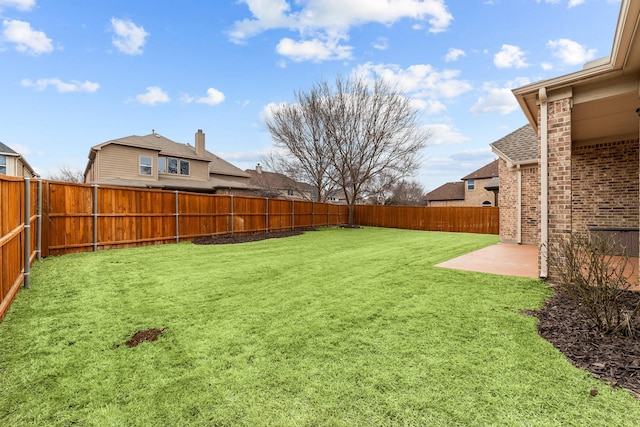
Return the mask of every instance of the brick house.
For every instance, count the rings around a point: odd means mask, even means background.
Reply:
[[[242,195],[251,194],[254,189],[250,184],[250,175],[205,149],[205,134],[199,129],[195,136],[194,145],[177,143],[154,132],[144,136],[130,136],[108,141],[92,147],[89,153],[89,159],[84,174],[84,183],[108,185],[164,189],[223,194],[235,194]]]
[[[19,177],[37,177],[38,175],[29,164],[24,157],[0,141],[0,174]]]
[[[529,171],[532,177],[523,176],[523,189],[533,201],[539,191],[540,230],[530,230],[526,239],[523,227],[522,240],[534,240],[539,231],[540,276],[554,278],[554,272],[549,270],[548,257],[549,243],[574,233],[610,232],[621,234],[631,233],[633,241],[638,242],[640,199],[639,177],[640,109],[640,34],[637,30],[640,19],[640,0],[622,0],[620,12],[611,53],[608,57],[587,63],[580,71],[528,85],[512,90],[536,136],[536,149],[539,160],[539,172]],[[512,241],[518,230],[506,228],[501,230],[501,238]],[[501,188],[501,198],[508,197]]]
[[[498,200],[497,196],[499,188],[499,181],[498,177],[499,169],[499,160],[495,160],[462,178],[462,182],[448,182],[425,195],[427,206],[498,206]]]
[[[279,173],[264,171],[259,163],[255,169],[246,169],[245,172],[250,175],[250,185],[256,188],[254,191],[257,196],[272,198],[282,198],[296,200],[301,200],[314,201],[314,190],[311,185],[297,181],[283,174]]]
[[[509,243],[540,244],[540,190],[539,159],[536,133],[530,125],[526,125],[490,144],[492,150],[498,157],[500,184],[499,202],[500,210],[500,235],[501,241]]]

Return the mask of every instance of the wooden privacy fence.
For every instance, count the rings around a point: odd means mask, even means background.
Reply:
[[[29,179],[2,177],[0,181],[0,320],[4,317],[21,284],[28,288],[30,266],[37,254],[37,234],[30,231],[39,226],[39,216],[31,213],[38,212],[37,208],[38,192],[41,188],[40,186],[32,186]]]
[[[28,288],[30,266],[34,259],[44,256],[118,248],[178,242],[212,235],[257,233],[344,224],[348,218],[348,206],[312,202],[227,195],[216,195],[67,183],[6,177],[2,175],[0,180],[0,320],[2,319],[22,283]],[[405,207],[359,206],[355,207],[355,223],[360,225],[423,230],[498,234],[498,208]]]
[[[355,217],[357,224],[371,226],[432,231],[461,232],[485,234],[499,234],[499,208],[495,207],[426,207],[404,206],[383,206],[355,205]]]
[[[59,255],[75,252],[177,242],[213,235],[258,233],[343,224],[348,218],[347,206],[343,206],[310,202],[228,195],[216,195],[131,188],[49,182],[45,184],[44,198],[45,208],[43,232],[46,237],[46,243],[43,247],[43,255]]]

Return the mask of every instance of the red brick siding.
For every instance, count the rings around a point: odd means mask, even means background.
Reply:
[[[527,244],[539,244],[540,240],[540,175],[538,166],[529,166],[520,168],[522,186],[521,207],[521,242]],[[500,185],[499,199],[500,213],[500,241],[512,243],[517,242],[518,190],[518,170],[514,168],[509,169],[505,160],[500,159],[499,163]]]
[[[572,203],[572,231],[577,232],[585,232],[590,226],[607,227],[632,227],[637,228],[639,224],[639,168],[639,153],[638,140],[630,140],[595,144],[573,148],[572,165],[573,174],[572,181],[573,194]]]

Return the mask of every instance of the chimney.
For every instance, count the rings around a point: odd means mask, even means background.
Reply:
[[[195,143],[196,155],[200,156],[204,156],[205,150],[205,135],[200,128],[195,135]]]
[[[259,174],[263,173],[262,172],[262,167],[259,162],[256,166],[256,172]]]

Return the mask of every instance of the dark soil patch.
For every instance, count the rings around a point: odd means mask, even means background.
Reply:
[[[612,387],[622,387],[628,389],[636,398],[640,398],[640,319],[636,318],[635,325],[636,337],[631,337],[604,335],[597,331],[581,313],[565,292],[556,289],[555,294],[548,299],[540,310],[524,312],[539,318],[538,331],[540,335],[551,343],[567,357],[571,363],[581,369],[588,371],[595,377],[610,383]],[[629,291],[624,294],[623,299],[625,306],[630,309],[640,300],[640,292]]]
[[[146,341],[151,342],[156,341],[161,334],[165,332],[165,328],[161,329],[153,329],[139,330],[125,343],[127,347],[134,347]]]
[[[194,239],[192,243],[201,245],[222,244],[231,244],[251,242],[259,241],[274,238],[282,238],[300,235],[308,231],[316,231],[316,228],[300,228],[300,229],[254,234],[227,234],[205,237]]]

